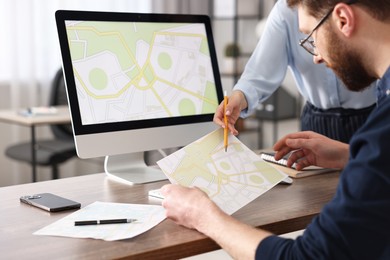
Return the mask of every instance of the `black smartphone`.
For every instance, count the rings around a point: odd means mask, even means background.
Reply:
[[[79,209],[81,206],[81,204],[77,202],[58,196],[51,193],[44,193],[40,194],[30,195],[20,197],[20,201],[22,202],[39,208],[50,212],[55,212],[67,210],[72,209]]]

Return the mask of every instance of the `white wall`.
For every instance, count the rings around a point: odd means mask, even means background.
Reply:
[[[133,12],[139,11],[143,12],[151,10],[150,1],[146,0],[141,1],[135,0],[12,0],[2,0],[0,4],[0,32],[3,36],[0,45],[0,109],[18,109],[33,106],[47,105],[50,83],[55,73],[61,66],[61,62],[54,16],[55,11],[59,9],[112,11]],[[17,162],[6,157],[3,152],[9,145],[30,140],[30,128],[0,122],[0,166],[0,186],[14,185],[31,181],[31,168],[26,164]],[[74,159],[60,167],[60,177],[66,177],[89,173],[102,171],[102,162],[97,163],[93,160],[83,161]],[[48,127],[43,126],[36,129],[38,138],[51,138],[51,133]],[[50,169],[38,167],[38,180],[45,180],[50,179]]]
[[[0,174],[0,186],[5,186],[31,182],[31,167],[26,164],[17,162],[6,157],[3,152],[0,155],[0,163],[1,167]],[[60,177],[69,177],[98,172],[103,172],[103,159],[99,158],[91,160],[83,160],[75,158],[60,166]],[[8,146],[21,141],[30,141],[30,129],[26,127],[0,122],[0,150],[4,151]],[[228,37],[232,37],[232,29],[226,26],[226,30],[222,30],[214,31],[214,38],[216,43],[218,59],[221,67],[222,54],[224,45],[222,39]],[[0,81],[0,109],[8,109],[12,107],[10,98],[12,87],[8,84]],[[298,130],[298,122],[295,120],[289,120],[279,124],[279,137],[286,133]],[[264,132],[263,134],[264,138],[263,143],[266,148],[272,146],[272,125],[269,123],[265,123]],[[250,148],[257,149],[257,133],[243,133],[242,139]],[[38,167],[38,181],[49,180],[51,172],[50,167]],[[51,133],[47,126],[37,127],[37,138],[51,138]],[[284,85],[293,95],[298,95],[293,81],[290,75],[287,75]],[[264,8],[268,11],[273,7],[274,0],[264,0]],[[231,79],[223,78],[223,84],[227,89],[231,88],[233,83]],[[47,98],[47,92],[37,94],[43,103]],[[245,42],[250,46],[256,44],[257,40],[254,38]],[[27,94],[22,99],[21,103],[27,102],[29,98]],[[159,0],[153,0],[160,5],[164,5],[165,1]],[[170,5],[177,2],[173,0],[169,0]],[[183,5],[182,8],[186,9],[187,7]],[[193,0],[194,3],[199,0]],[[172,10],[172,7],[167,8]]]

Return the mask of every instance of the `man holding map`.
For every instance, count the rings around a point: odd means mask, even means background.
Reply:
[[[275,144],[274,148],[278,151],[276,160],[290,151],[298,149],[289,160],[289,164],[296,162],[302,167],[319,164],[319,156],[332,156],[337,153],[344,161],[343,170],[337,192],[334,197],[306,229],[303,235],[294,240],[281,238],[263,230],[256,229],[238,221],[225,213],[209,199],[207,195],[198,188],[189,188],[171,184],[163,187],[162,192],[165,197],[163,204],[167,211],[167,216],[178,224],[198,230],[213,239],[235,259],[386,259],[390,259],[390,179],[388,159],[390,152],[390,78],[390,0],[363,0],[357,1],[325,0],[288,0],[289,6],[298,7],[300,30],[309,36],[301,40],[300,45],[314,55],[314,63],[324,63],[335,71],[347,87],[354,86],[354,91],[360,91],[376,79],[380,79],[377,88],[377,106],[361,129],[351,139],[349,151],[340,146],[331,146],[335,141],[311,132],[304,132],[287,135]],[[327,164],[330,157],[322,158],[322,164]]]

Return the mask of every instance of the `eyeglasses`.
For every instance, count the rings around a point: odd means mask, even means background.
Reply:
[[[313,38],[312,37],[313,33],[323,24],[333,11],[335,9],[333,8],[327,12],[321,19],[311,32],[306,38],[300,40],[299,45],[305,49],[306,51],[315,56],[319,55],[318,54],[316,50],[316,46]]]
[[[315,56],[319,55],[318,54],[316,50],[316,46],[313,38],[312,37],[313,33],[323,24],[333,11],[334,9],[334,7],[333,7],[322,17],[318,23],[311,32],[306,38],[300,40],[299,45],[305,49],[306,51]],[[346,3],[346,4],[350,5],[357,2],[357,0],[352,0]]]

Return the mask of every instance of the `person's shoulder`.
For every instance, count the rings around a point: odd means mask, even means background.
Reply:
[[[281,20],[286,22],[289,24],[293,23],[294,21],[298,19],[298,16],[297,11],[294,7],[293,9],[288,6],[286,0],[278,0],[275,4],[272,11],[271,12],[271,17],[273,12],[273,16],[277,17]]]
[[[275,3],[274,8],[275,8],[280,12],[290,13],[291,14],[296,14],[297,16],[297,9],[295,8],[290,8],[287,3],[287,0],[279,0]]]

